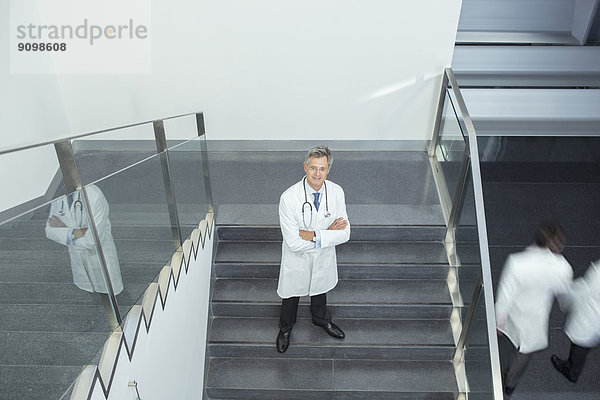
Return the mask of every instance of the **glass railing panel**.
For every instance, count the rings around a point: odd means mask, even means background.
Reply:
[[[106,295],[102,293],[106,285],[98,264],[97,249],[90,231],[84,201],[79,190],[68,195],[59,197],[5,222],[0,227],[0,399],[58,399],[68,388],[81,371],[82,365],[90,364],[109,336],[114,318]]]
[[[482,290],[478,299],[476,310],[471,321],[471,324],[465,345],[464,359],[465,371],[469,387],[470,397],[480,399],[493,399],[492,377],[489,340],[488,340],[484,292]]]
[[[462,207],[457,217],[457,221],[454,232],[456,253],[458,257],[458,273],[459,291],[464,304],[461,314],[464,320],[476,286],[477,279],[481,270],[481,258],[477,230],[477,225],[472,177],[470,167],[467,173],[467,178],[464,186]]]
[[[450,198],[453,199],[458,185],[461,165],[466,145],[456,113],[449,92],[446,90],[439,131],[439,140],[436,152],[436,158],[440,163]]]
[[[157,150],[153,127],[151,123],[133,127],[113,130],[73,140],[72,144],[78,171],[83,185],[85,185],[112,174],[157,154]]]
[[[120,315],[123,320],[133,305],[140,303],[142,295],[150,283],[154,281],[162,268],[169,264],[174,252],[180,245],[176,224],[170,211],[169,198],[164,179],[164,169],[167,154],[163,152],[130,167],[118,173],[86,186],[86,189],[98,195],[90,198],[94,215],[99,232],[110,232],[113,241],[108,240],[103,249],[108,263],[112,265],[112,270],[118,273],[114,287]]]
[[[168,149],[170,167],[182,236],[184,240],[189,237],[192,231],[211,209],[210,189],[206,184],[210,184],[207,171],[208,165],[207,155],[205,150],[205,136],[201,136]]]

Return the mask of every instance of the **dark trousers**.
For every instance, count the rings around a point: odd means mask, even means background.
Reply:
[[[577,379],[581,373],[585,363],[588,354],[591,349],[586,347],[579,346],[571,342],[570,352],[567,365],[573,377]]]
[[[517,385],[520,378],[524,372],[530,360],[532,353],[521,353],[504,334],[498,332],[498,341],[503,387],[506,395],[510,395]]]
[[[282,303],[280,315],[280,321],[279,326],[281,331],[285,333],[291,330],[296,321],[298,305],[300,297],[289,297],[291,298],[282,299]],[[313,322],[319,325],[325,324],[330,321],[330,315],[326,305],[327,302],[325,293],[313,296],[311,296],[311,304],[310,308]]]

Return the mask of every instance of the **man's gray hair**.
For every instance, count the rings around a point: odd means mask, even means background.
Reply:
[[[306,155],[305,160],[305,165],[309,166],[308,165],[309,160],[313,157],[316,158],[327,157],[328,165],[329,169],[331,166],[333,161],[333,157],[331,152],[328,148],[327,146],[316,146],[310,149],[309,149]]]

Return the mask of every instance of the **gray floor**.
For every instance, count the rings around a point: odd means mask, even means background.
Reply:
[[[444,224],[434,181],[429,169],[425,152],[384,151],[380,152],[339,151],[334,153],[334,162],[328,179],[344,187],[350,223],[369,225],[398,225],[402,224],[423,225]],[[217,222],[223,224],[278,225],[277,207],[281,193],[303,177],[304,151],[288,151],[248,152],[220,151],[211,153],[209,158],[214,202],[217,206]]]

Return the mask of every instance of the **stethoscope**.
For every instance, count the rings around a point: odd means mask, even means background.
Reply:
[[[306,186],[306,176],[303,179],[303,186],[305,198],[305,202],[302,205],[302,214],[303,222],[305,227],[311,227],[313,220],[313,208],[312,203],[308,201]],[[326,182],[323,182],[324,187],[325,191],[325,199],[326,211],[325,218],[329,218],[331,215],[328,209],[328,198]],[[308,211],[310,214],[310,224],[307,225],[305,219],[305,209],[308,204]]]
[[[83,215],[83,208],[81,200],[81,195],[79,191],[78,194],[78,198],[73,203],[73,209],[74,213],[73,213],[75,220],[76,226],[80,226],[82,225]],[[69,202],[68,201],[66,196],[61,203],[61,208],[59,211],[59,215],[61,216],[65,216],[65,202]],[[79,221],[77,221],[77,213],[79,210]]]

